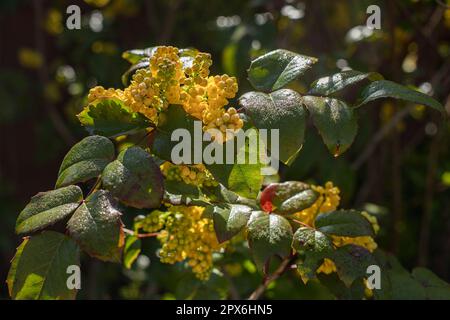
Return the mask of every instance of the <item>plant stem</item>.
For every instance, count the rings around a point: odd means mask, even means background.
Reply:
[[[249,296],[248,300],[256,300],[260,298],[261,296],[265,291],[268,285],[273,281],[277,279],[288,270],[290,265],[295,257],[291,256],[282,261],[282,262],[275,272],[271,275],[267,277],[264,278],[262,284],[255,289],[253,293]]]
[[[152,233],[148,233],[142,234],[136,233],[133,231],[129,229],[124,228],[123,231],[128,234],[132,236],[134,236],[138,238],[142,238],[155,237],[159,235],[159,232]]]

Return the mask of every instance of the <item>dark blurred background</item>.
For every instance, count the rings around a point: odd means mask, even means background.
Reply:
[[[53,188],[60,162],[67,151],[76,141],[87,135],[77,122],[76,115],[82,109],[85,96],[91,86],[122,87],[120,76],[129,66],[120,56],[124,50],[166,44],[182,48],[191,47],[211,53],[214,61],[213,71],[238,76],[241,94],[251,89],[245,75],[251,59],[272,49],[283,48],[320,58],[319,64],[292,85],[301,92],[306,92],[311,80],[348,68],[364,71],[378,71],[387,79],[418,87],[422,91],[432,95],[450,110],[450,2],[431,0],[392,0],[388,1],[362,0],[249,0],[206,1],[202,0],[1,0],[0,5],[0,264],[1,298],[8,298],[4,281],[19,238],[14,235],[14,223],[19,212],[33,194]],[[312,127],[307,132],[306,143],[299,157],[288,171],[287,178],[323,184],[330,180],[340,187],[343,196],[342,207],[365,209],[378,216],[382,229],[377,240],[382,248],[397,255],[405,267],[426,266],[446,281],[450,281],[450,126],[439,114],[422,106],[387,100],[379,100],[359,110],[359,134],[352,148],[337,160],[329,154]],[[233,257],[219,263],[225,277],[213,276],[207,287],[194,281],[180,266],[161,265],[155,255],[158,243],[150,239],[133,270],[124,270],[118,265],[106,264],[83,257],[84,280],[80,298],[184,298],[196,291],[199,297],[244,298],[259,284],[260,278],[244,249],[236,251]],[[302,285],[299,279],[285,277],[273,283],[265,295],[269,298],[327,298],[330,294],[317,284]],[[67,5],[79,4],[82,15],[82,30],[68,30],[65,26]],[[382,30],[371,30],[366,27],[366,8],[373,4],[380,5]],[[340,95],[348,102],[355,102],[360,85]]]

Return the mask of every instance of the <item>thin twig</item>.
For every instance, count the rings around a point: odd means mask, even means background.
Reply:
[[[151,233],[140,234],[133,231],[129,229],[125,228],[123,228],[123,230],[126,234],[139,238],[144,238],[155,237],[159,235],[159,232]]]
[[[264,279],[262,284],[256,288],[254,292],[249,296],[248,300],[258,300],[265,291],[267,287],[271,282],[276,280],[277,279],[289,269],[289,267],[293,260],[293,256],[290,256],[282,261],[282,262],[275,272],[271,275],[265,278]]]

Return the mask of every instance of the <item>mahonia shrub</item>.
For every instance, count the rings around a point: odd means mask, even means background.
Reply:
[[[269,183],[261,173],[262,163],[209,164],[205,163],[173,163],[171,157],[173,131],[182,127],[192,133],[194,121],[201,121],[203,131],[216,128],[223,136],[218,143],[234,143],[235,136],[226,134],[229,129],[238,131],[243,128],[278,129],[281,143],[277,161],[289,166],[299,153],[304,141],[306,124],[309,116],[331,154],[337,157],[349,148],[357,133],[357,114],[359,107],[379,98],[394,98],[425,105],[443,112],[442,105],[427,95],[387,80],[377,73],[365,73],[354,70],[343,71],[314,81],[306,95],[286,87],[315,64],[317,59],[285,50],[272,51],[252,61],[248,73],[248,79],[256,91],[247,92],[234,101],[238,91],[237,79],[231,76],[210,74],[211,55],[195,50],[161,46],[140,50],[131,50],[122,54],[132,65],[123,76],[124,89],[94,87],[89,91],[84,108],[77,118],[90,134],[70,149],[60,166],[54,190],[38,193],[17,217],[16,232],[24,237],[12,261],[7,283],[12,299],[71,299],[76,297],[77,289],[67,285],[67,268],[80,265],[80,251],[96,259],[122,264],[130,269],[141,251],[141,242],[145,238],[156,238],[160,245],[157,255],[162,263],[182,265],[195,275],[199,282],[208,281],[215,268],[215,257],[234,252],[237,244],[248,243],[247,252],[261,274],[263,289],[272,280],[295,267],[300,282],[319,281],[339,298],[368,299],[381,299],[413,297],[434,298],[449,297],[449,286],[426,269],[416,268],[411,274],[395,262],[395,258],[377,248],[376,236],[380,228],[376,217],[362,211],[340,208],[340,189],[331,182],[315,185],[297,181],[281,181]],[[336,97],[336,93],[359,82],[368,82],[356,103],[350,104]],[[381,289],[369,285],[367,269],[374,264],[382,269]],[[122,222],[122,212],[128,206],[146,214],[135,216],[133,225],[126,228]],[[404,293],[403,287],[408,285],[416,291]],[[237,267],[230,263],[228,270],[232,275]],[[256,293],[249,298],[259,298]]]

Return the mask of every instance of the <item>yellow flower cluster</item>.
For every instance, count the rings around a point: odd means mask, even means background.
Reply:
[[[180,56],[179,49],[172,47],[158,47],[150,59],[149,68],[140,69],[133,75],[130,85],[124,90],[105,89],[101,87],[96,87],[91,90],[88,97],[89,102],[99,99],[110,98],[120,98],[133,112],[138,112],[149,118],[152,122],[157,123],[159,118],[159,114],[167,108],[169,104],[181,104],[187,113],[202,121],[204,130],[215,128],[225,133],[227,129],[239,130],[244,125],[235,108],[224,109],[229,103],[228,99],[234,98],[238,90],[236,78],[225,75],[209,76],[209,69],[212,63],[210,54],[198,52],[194,58],[191,66],[184,68]]]
[[[142,219],[138,221],[135,222],[135,229],[141,229],[146,232],[151,233],[159,231],[163,228],[165,223],[165,219],[168,214],[164,212],[158,210],[154,210],[156,211],[153,211]]]
[[[212,256],[214,252],[220,251],[222,246],[218,242],[214,231],[212,219],[203,217],[204,208],[195,206],[171,206],[164,219],[164,228],[159,232],[158,238],[162,245],[159,255],[161,262],[172,264],[186,260],[197,278],[204,280],[208,280],[213,264]]]
[[[115,89],[111,88],[107,89],[101,86],[97,86],[95,87],[90,89],[88,96],[88,103],[92,103],[96,100],[105,99],[110,99],[114,98],[116,99],[123,100],[125,96],[123,91],[119,89]]]
[[[182,181],[185,183],[190,185],[211,187],[212,186],[217,186],[219,182],[217,182],[212,175],[206,168],[203,164],[189,165],[175,165],[169,162],[164,162],[160,167],[163,174],[168,180],[177,181]]]
[[[319,186],[312,186],[312,189],[318,192],[319,196],[315,202],[312,206],[294,214],[295,218],[308,225],[313,226],[314,220],[318,214],[332,211],[336,210],[340,203],[339,188],[335,187],[332,182],[326,182],[325,187]]]
[[[324,187],[320,186],[311,186],[317,193],[318,191],[319,196],[315,203],[310,207],[299,212],[294,215],[296,219],[310,226],[314,226],[314,222],[317,215],[335,210],[338,208],[340,201],[340,195],[339,197],[340,190],[330,182],[327,182]],[[372,253],[377,247],[377,245],[373,238],[369,236],[353,237],[330,236],[334,246],[339,247],[349,244],[353,244],[364,247]],[[321,273],[330,274],[336,271],[336,266],[331,259],[325,258],[321,266],[317,269],[316,273]],[[370,222],[374,230],[375,234],[379,231],[379,226],[376,218],[366,212],[360,213]]]

